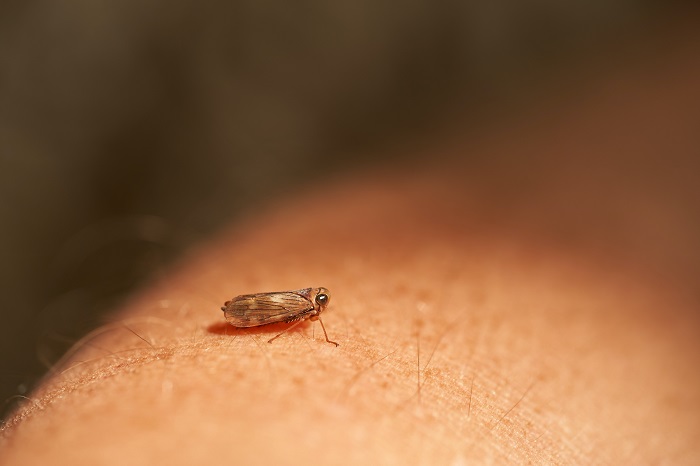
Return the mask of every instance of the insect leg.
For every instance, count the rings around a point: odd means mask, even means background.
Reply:
[[[272,343],[272,341],[276,339],[280,336],[294,328],[301,323],[305,321],[306,320],[302,319],[298,321],[269,340],[268,339],[268,343]]]
[[[339,346],[339,343],[329,340],[325,327],[321,319],[320,320],[320,316],[318,316],[318,320],[320,323],[324,333],[326,341],[333,344],[337,347]]]

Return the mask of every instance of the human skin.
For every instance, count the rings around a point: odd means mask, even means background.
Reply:
[[[693,62],[673,62],[661,83],[656,75],[627,95],[592,90],[593,103],[579,102],[573,111],[550,114],[535,122],[493,130],[471,142],[437,145],[400,169],[385,167],[313,183],[315,187],[251,216],[192,252],[163,277],[132,298],[109,324],[79,343],[7,423],[0,441],[0,464],[558,464],[699,464],[700,394],[697,300],[687,273],[697,270],[697,253],[690,249],[698,232],[697,223],[683,223],[685,190],[665,200],[655,196],[679,184],[676,176],[689,166],[659,177],[657,168],[667,166],[651,142],[673,140],[678,148],[693,145],[689,113],[700,107],[693,89],[700,75]],[[333,295],[323,318],[330,337],[339,347],[326,343],[318,324],[304,323],[270,344],[266,341],[287,327],[279,324],[242,330],[226,325],[219,306],[238,294],[326,286]],[[642,166],[631,177],[606,176],[624,173],[630,159]],[[588,136],[611,125],[617,130],[592,142]],[[643,96],[651,102],[642,115],[633,104]],[[480,162],[469,164],[449,155],[465,153]],[[535,155],[520,163],[512,151]],[[671,116],[661,111],[669,105],[678,111]],[[558,156],[564,150],[571,155],[564,163]],[[643,228],[662,224],[652,235]],[[660,183],[649,192],[650,178]],[[686,163],[682,152],[674,162]]]

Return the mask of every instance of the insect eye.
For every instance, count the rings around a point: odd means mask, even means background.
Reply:
[[[322,293],[317,295],[315,301],[316,299],[317,304],[322,305],[327,304],[327,303],[329,299],[328,295]]]

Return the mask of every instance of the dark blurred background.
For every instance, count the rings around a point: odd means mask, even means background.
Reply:
[[[690,8],[684,4],[658,0],[482,1],[441,0],[301,2],[152,0],[130,1],[75,1],[13,0],[0,2],[0,357],[0,398],[3,414],[12,406],[12,395],[25,394],[49,366],[75,341],[102,322],[104,313],[196,241],[282,195],[313,182],[314,177],[376,163],[381,146],[417,141],[457,115],[468,125],[497,107],[503,113],[516,112],[519,104],[556,82],[559,74],[613,48],[644,46],[667,32]]]

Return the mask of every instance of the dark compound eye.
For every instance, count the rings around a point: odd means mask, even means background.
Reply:
[[[321,293],[322,294],[318,294],[315,299],[317,304],[322,305],[323,305],[327,304],[329,299],[328,295]]]

